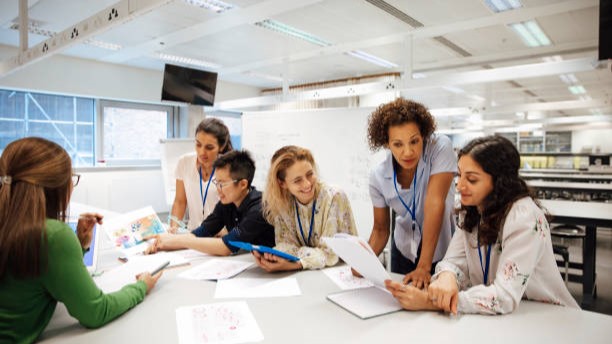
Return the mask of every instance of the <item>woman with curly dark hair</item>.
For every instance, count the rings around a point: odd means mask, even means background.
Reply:
[[[411,290],[389,280],[387,286],[401,302],[409,295],[413,298],[411,303],[403,302],[404,307],[412,309],[442,309],[448,312],[495,314],[509,313],[517,308],[522,298],[578,308],[577,304],[568,291],[559,273],[553,253],[549,228],[544,212],[532,197],[525,182],[519,177],[520,157],[518,151],[510,141],[500,136],[489,136],[472,140],[459,153],[457,190],[461,193],[460,230],[455,233],[445,257],[438,265],[427,292],[418,290]]]
[[[433,117],[422,104],[400,98],[391,102],[382,105],[371,114],[368,125],[368,135],[369,145],[372,151],[382,148],[388,149],[387,158],[371,172],[369,185],[374,211],[374,223],[369,243],[375,253],[380,254],[386,245],[390,236],[390,207],[395,213],[395,227],[391,244],[391,271],[405,274],[404,283],[410,282],[419,289],[428,285],[436,263],[443,258],[454,230],[453,216],[454,190],[451,186],[456,167],[456,160],[450,139],[445,136],[434,133],[436,125]]]

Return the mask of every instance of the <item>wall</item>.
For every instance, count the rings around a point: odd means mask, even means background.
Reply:
[[[595,153],[597,148],[599,148],[601,153],[612,153],[612,129],[591,129],[593,130],[588,130],[572,131],[572,152],[576,153],[581,152],[583,147],[592,147],[592,152]]]
[[[76,202],[111,211],[122,213],[148,206],[152,206],[156,212],[167,212],[169,207],[166,203],[164,184],[160,167],[140,168],[112,168],[93,168],[75,169],[76,173],[81,174],[79,185],[74,189],[71,200]]]

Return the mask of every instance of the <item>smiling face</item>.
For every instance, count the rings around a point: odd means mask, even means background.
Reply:
[[[219,153],[220,147],[218,141],[216,137],[203,131],[201,131],[196,134],[195,141],[195,148],[197,155],[198,164],[207,170],[210,170]]]
[[[284,181],[280,181],[281,188],[288,190],[301,204],[308,204],[315,198],[315,187],[317,179],[314,169],[311,163],[305,160],[299,160],[286,169],[286,173]]]
[[[225,167],[216,169],[215,176],[215,183],[218,193],[220,202],[223,204],[235,203],[238,207],[246,195],[247,181],[244,179],[236,181],[231,177],[229,167]]]
[[[389,141],[388,146],[395,159],[402,169],[411,170],[416,168],[423,151],[423,138],[419,129],[419,127],[414,121],[389,127]]]
[[[461,203],[465,206],[475,206],[482,209],[483,201],[493,190],[493,180],[492,176],[484,171],[481,166],[468,155],[462,155],[458,162],[458,169],[457,190],[461,195]]]

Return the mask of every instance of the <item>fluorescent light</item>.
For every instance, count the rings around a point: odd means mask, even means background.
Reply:
[[[375,56],[364,52],[363,51],[355,50],[356,51],[352,51],[345,53],[349,55],[377,65],[381,66],[385,68],[394,68],[398,67],[398,65],[394,63]]]
[[[554,55],[552,56],[546,56],[541,59],[545,62],[558,62],[563,60],[561,56],[559,55]]]
[[[534,47],[545,46],[551,45],[551,41],[544,33],[539,26],[534,20],[531,20],[526,22],[513,23],[509,25],[521,38],[526,45],[530,47]]]
[[[418,73],[413,73],[412,76],[413,79],[422,79],[427,77],[427,75],[423,73],[420,73],[416,72]]]
[[[562,74],[558,77],[565,83],[569,85],[574,85],[572,84],[578,83],[578,80],[574,74]]]
[[[268,19],[262,21],[256,22],[254,25],[274,31],[294,37],[308,42],[320,46],[329,46],[333,44],[324,40],[314,35],[309,33],[290,26],[280,22]]]
[[[212,69],[218,69],[222,67],[217,64],[207,61],[201,60],[185,57],[160,53],[158,53],[157,56],[159,59],[164,60],[169,62],[180,63],[184,64],[197,66]]]
[[[586,93],[586,92],[585,88],[581,85],[576,85],[572,86],[569,86],[568,89],[571,93],[575,95],[582,94]]]
[[[284,79],[281,77],[267,74],[254,72],[250,71],[248,71],[241,74],[245,74],[244,75],[258,78],[279,82],[283,82]],[[288,79],[288,81],[293,81],[290,79]]]
[[[222,1],[214,0],[182,0],[186,3],[198,7],[202,8],[218,13],[222,13],[229,10],[236,8],[237,6]]]
[[[101,41],[93,39],[88,39],[83,42],[83,43],[101,48],[115,51],[119,50],[123,47],[122,46],[117,44]]]
[[[485,4],[493,11],[497,13],[510,10],[516,9],[522,7],[521,1],[517,0],[485,0]]]

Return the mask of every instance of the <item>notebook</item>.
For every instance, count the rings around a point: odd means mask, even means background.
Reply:
[[[366,319],[398,311],[402,309],[398,301],[387,291],[375,286],[365,288],[361,288],[329,294],[326,298],[329,300],[353,314],[362,319]]]
[[[91,275],[96,271],[96,267],[98,258],[99,244],[100,240],[99,239],[99,235],[98,226],[94,225],[92,240],[89,251],[84,254],[83,259],[84,264]],[[76,234],[77,222],[68,222],[68,224]]]

